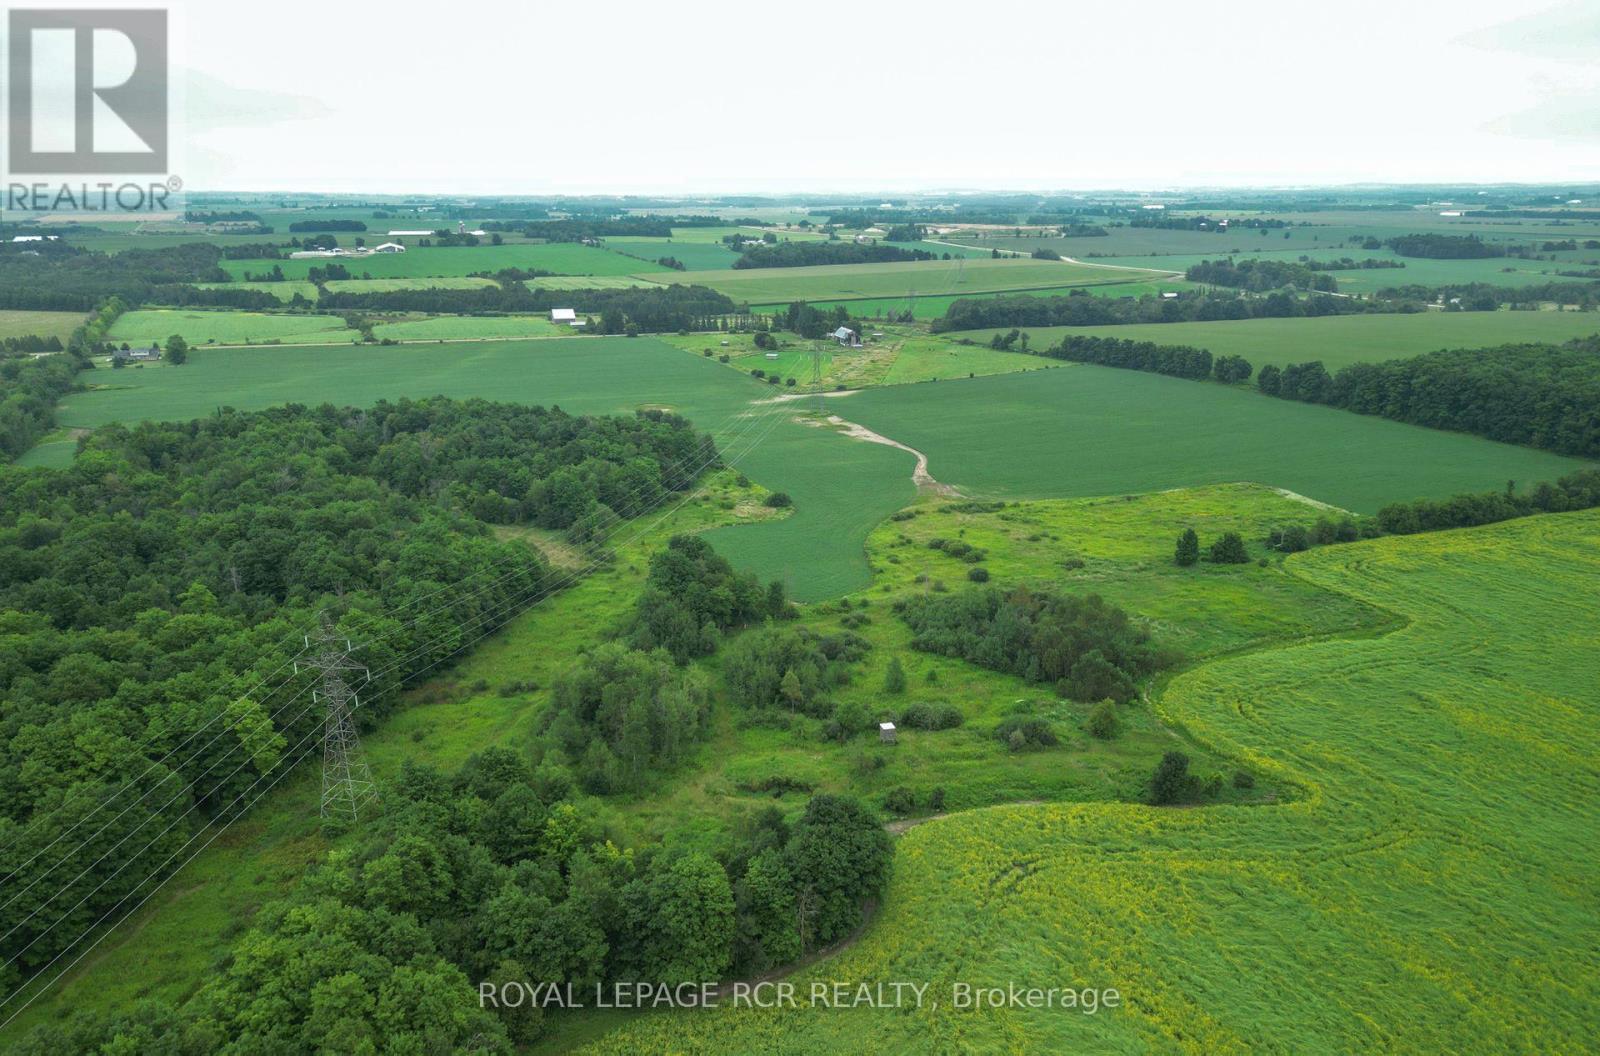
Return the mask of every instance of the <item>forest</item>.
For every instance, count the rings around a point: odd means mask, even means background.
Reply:
[[[1239,260],[1220,259],[1204,261],[1188,268],[1185,275],[1188,281],[1243,289],[1253,292],[1263,292],[1289,286],[1326,292],[1337,291],[1337,281],[1330,275],[1318,274],[1317,269],[1301,263],[1256,259]]]
[[[536,550],[494,538],[487,520],[520,520],[556,530],[582,526],[607,510],[645,511],[687,488],[717,457],[710,440],[670,414],[588,418],[540,408],[435,398],[354,408],[288,406],[250,414],[225,411],[195,422],[109,426],[90,435],[69,470],[0,469],[0,692],[7,704],[0,725],[0,874],[19,895],[0,912],[7,990],[98,918],[162,876],[161,862],[205,819],[240,810],[239,796],[259,778],[293,766],[321,725],[306,699],[307,679],[284,669],[319,608],[338,614],[340,631],[362,643],[361,660],[373,674],[361,691],[360,719],[368,725],[394,706],[397,690],[562,582]],[[186,761],[174,771],[160,761],[180,746]],[[441,587],[481,583],[440,599]]]

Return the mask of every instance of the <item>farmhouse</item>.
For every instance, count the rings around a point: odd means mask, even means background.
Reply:
[[[842,346],[859,347],[860,343],[859,337],[855,331],[843,326],[841,326],[830,335]]]
[[[569,308],[552,308],[550,311],[550,321],[553,323],[565,323],[572,325],[577,322],[575,309]]]

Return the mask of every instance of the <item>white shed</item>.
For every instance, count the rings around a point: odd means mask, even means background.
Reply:
[[[894,723],[890,722],[881,722],[879,726],[881,742],[891,744],[896,743],[896,728]]]
[[[550,311],[550,321],[554,323],[564,323],[571,324],[576,321],[576,314],[575,309],[569,308],[552,308]]]

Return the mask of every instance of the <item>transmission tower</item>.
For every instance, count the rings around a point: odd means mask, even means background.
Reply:
[[[817,395],[817,410],[819,414],[823,411],[824,401],[822,382],[822,350],[819,342],[813,340],[811,349],[812,361],[812,374],[811,383]]]
[[[348,639],[337,633],[324,613],[317,637],[306,636],[306,654],[294,661],[296,670],[309,669],[320,673],[320,684],[313,692],[314,701],[324,707],[324,751],[320,813],[322,817],[355,822],[363,809],[377,801],[377,791],[361,749],[352,713],[359,704],[357,694],[343,678],[346,672],[360,672],[364,679],[370,679],[369,669],[351,659],[352,646]]]

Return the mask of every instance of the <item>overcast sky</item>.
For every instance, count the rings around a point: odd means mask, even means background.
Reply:
[[[1330,7],[1267,2],[1063,5],[1030,0],[762,3],[691,0],[674,4],[461,2],[440,6],[284,0],[247,12],[234,3],[174,3],[174,62],[185,71],[187,128],[176,169],[191,189],[478,193],[904,190],[968,187],[1061,189],[1368,182],[1600,180],[1600,4],[1541,0],[1454,0],[1450,4],[1351,0]]]

